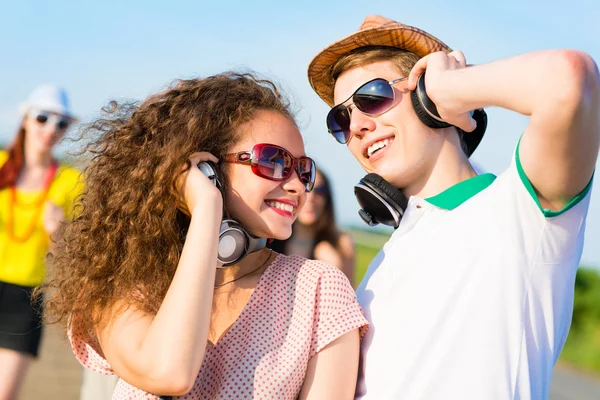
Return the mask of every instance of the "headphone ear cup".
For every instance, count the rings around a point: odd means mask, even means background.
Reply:
[[[361,208],[359,214],[364,221],[372,226],[379,223],[397,228],[406,208],[408,201],[402,192],[396,188],[380,176],[372,173],[367,175],[361,179],[354,189],[357,200]]]
[[[393,207],[402,214],[408,205],[408,200],[401,191],[377,174],[372,173],[365,176],[361,181],[367,184],[380,195]]]
[[[410,95],[413,108],[419,119],[427,126],[431,128],[438,129],[449,127],[451,125],[445,122],[440,119],[436,119],[435,117],[439,118],[439,114],[435,105],[427,95],[425,87],[425,72],[419,78],[415,90],[411,91]]]
[[[226,266],[233,264],[237,262],[247,254],[248,239],[246,234],[242,227],[235,221],[226,219],[221,222],[218,247],[218,260]]]
[[[427,126],[431,128],[438,129],[449,127],[454,125],[449,124],[441,119],[435,105],[428,96],[425,87],[425,72],[419,78],[415,90],[410,92],[411,101],[416,114],[421,121]],[[472,111],[472,117],[476,122],[476,129],[471,132],[465,132],[457,128],[467,148],[467,156],[471,156],[481,141],[486,131],[488,118],[486,112],[482,109],[477,109]]]
[[[467,156],[471,156],[482,140],[486,130],[488,121],[487,114],[483,109],[477,109],[473,111],[472,117],[476,122],[476,127],[474,131],[470,132],[462,132],[463,138],[467,148]]]
[[[234,264],[242,260],[248,254],[261,250],[266,246],[267,242],[266,238],[255,237],[245,231],[244,229],[237,221],[229,219],[224,219],[221,223],[218,247],[218,260],[223,263],[224,267]]]

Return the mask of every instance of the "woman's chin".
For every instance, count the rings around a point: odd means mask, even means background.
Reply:
[[[290,227],[286,229],[278,229],[273,231],[271,237],[274,239],[281,240],[285,240],[289,238],[292,234],[292,230],[290,225]]]

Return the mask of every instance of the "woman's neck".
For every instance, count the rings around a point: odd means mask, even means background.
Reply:
[[[30,151],[26,147],[24,157],[25,155],[24,162],[19,173],[16,184],[17,187],[22,190],[38,190],[42,188],[44,184],[44,181],[54,160],[50,152]]]
[[[47,168],[51,165],[54,159],[51,152],[41,152],[34,149],[29,149],[26,147],[24,156],[24,163],[23,167],[29,169]]]
[[[270,249],[264,248],[262,250],[248,254],[245,258],[238,263],[224,268],[217,269],[215,285],[219,285],[225,282],[231,281],[244,275],[245,274],[254,275],[263,272],[268,266],[273,259],[272,257],[273,253]]]

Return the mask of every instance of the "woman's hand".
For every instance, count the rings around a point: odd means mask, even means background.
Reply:
[[[440,116],[444,121],[457,127],[466,132],[472,132],[476,127],[476,123],[470,114],[470,110],[466,110],[461,109],[461,105],[455,100],[457,95],[445,89],[445,84],[454,78],[451,76],[458,70],[466,68],[467,64],[464,54],[460,51],[455,51],[448,53],[441,51],[430,54],[420,59],[412,69],[409,75],[408,89],[413,90],[416,88],[418,79],[426,71],[425,80],[426,93],[436,106]]]
[[[178,207],[190,216],[197,210],[201,212],[207,212],[207,207],[211,208],[207,201],[214,205],[215,199],[222,209],[222,196],[218,188],[200,170],[197,166],[198,163],[205,161],[211,161],[217,164],[218,160],[214,155],[207,152],[195,152],[188,158],[191,165],[188,171],[181,175],[177,182],[178,194]]]
[[[43,225],[44,229],[49,236],[53,236],[58,229],[65,218],[65,214],[63,208],[57,205],[51,201],[47,201],[44,207],[42,218]]]

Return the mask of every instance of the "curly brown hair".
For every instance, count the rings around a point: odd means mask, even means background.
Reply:
[[[61,237],[49,259],[51,275],[45,287],[48,297],[45,308],[49,321],[66,323],[76,336],[87,337],[102,315],[116,303],[134,306],[149,313],[157,313],[174,275],[182,250],[189,218],[175,207],[177,199],[176,182],[181,173],[191,168],[188,157],[196,151],[207,151],[220,158],[239,140],[238,127],[252,119],[257,111],[268,110],[280,113],[295,123],[289,103],[272,82],[256,78],[253,74],[228,72],[203,79],[179,80],[167,90],[152,96],[140,104],[132,103],[122,105],[112,102],[102,110],[104,116],[82,129],[80,139],[92,138],[79,153],[90,160],[85,169],[86,188],[82,196],[77,217],[65,225]]]

